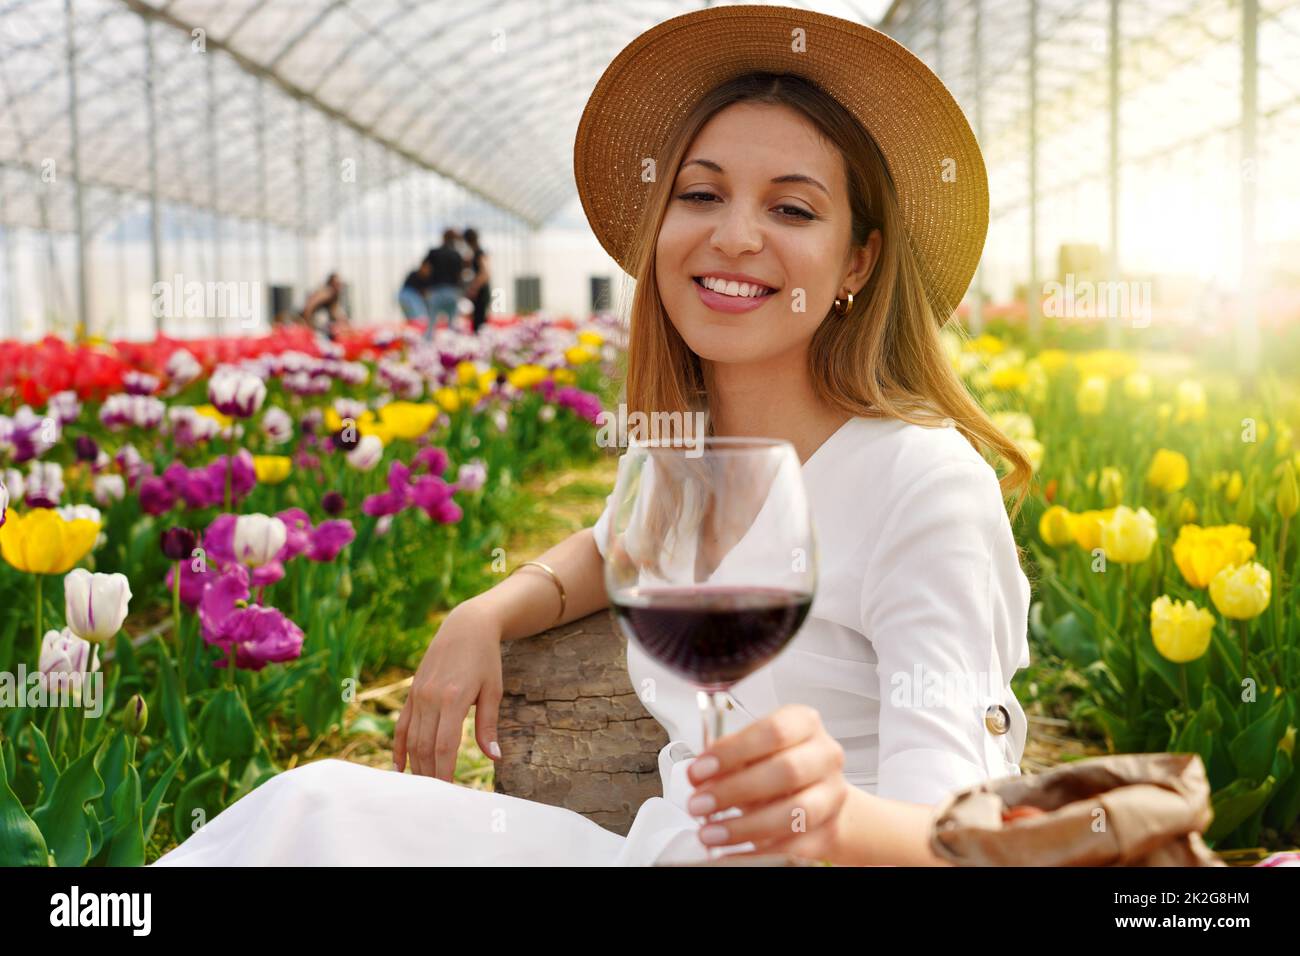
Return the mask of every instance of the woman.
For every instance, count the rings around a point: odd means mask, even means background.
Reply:
[[[575,170],[583,205],[601,243],[638,282],[632,308],[626,387],[628,410],[705,411],[715,435],[764,435],[791,441],[802,463],[823,569],[809,619],[781,656],[734,686],[727,734],[698,756],[698,713],[691,689],[629,645],[628,666],[634,688],[652,679],[658,692],[646,704],[671,737],[659,756],[665,794],[644,803],[625,839],[568,810],[450,785],[464,718],[473,703],[479,747],[495,758],[502,642],[534,633],[607,606],[601,563],[611,514],[544,553],[541,560],[453,610],[429,646],[395,730],[396,775],[329,759],[281,774],[218,816],[162,862],[628,864],[704,859],[707,843],[736,852],[784,852],[846,864],[937,864],[927,840],[936,805],[957,788],[1018,770],[1026,724],[1008,681],[1027,661],[1028,593],[1002,495],[1025,490],[1031,470],[1021,451],[992,426],[952,372],[937,330],[972,278],[987,223],[987,193],[977,145],[946,89],[900,45],[869,28],[799,9],[719,7],[677,17],[640,36],[616,58],[594,90],[578,130]],[[931,693],[936,674],[979,683],[971,694]],[[976,447],[1011,466],[1001,482]],[[742,69],[727,59],[736,47],[750,51]],[[738,312],[750,294],[762,304]]]
[[[487,311],[491,294],[491,281],[490,260],[485,250],[480,246],[477,231],[472,228],[467,228],[462,235],[471,252],[469,263],[473,275],[464,295],[473,302],[472,328],[476,334],[486,322]]]

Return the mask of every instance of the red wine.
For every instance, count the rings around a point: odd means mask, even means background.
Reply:
[[[704,689],[724,690],[767,663],[781,651],[802,625],[811,605],[812,594],[776,588],[706,587],[692,588],[636,589],[618,595],[612,603],[624,632],[658,662]]]

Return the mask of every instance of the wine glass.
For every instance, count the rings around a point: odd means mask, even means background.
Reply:
[[[816,570],[812,525],[798,456],[789,442],[767,438],[705,437],[690,441],[630,442],[613,494],[605,561],[606,589],[622,630],[649,656],[696,687],[703,723],[703,746],[705,750],[723,733],[722,693],[775,658],[799,630],[808,613],[815,592]]]

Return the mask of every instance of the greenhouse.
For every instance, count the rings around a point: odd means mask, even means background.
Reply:
[[[1242,866],[1300,864],[1300,567],[1300,181],[1300,3],[1295,0],[812,0],[778,5],[639,0],[0,0],[0,864],[8,866],[674,865],[769,865]],[[1083,838],[1094,803],[1110,813],[1105,847]]]

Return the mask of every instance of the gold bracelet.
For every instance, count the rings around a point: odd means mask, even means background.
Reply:
[[[519,569],[530,565],[538,567],[545,571],[552,579],[558,591],[560,602],[560,608],[559,613],[551,626],[555,626],[563,619],[566,605],[566,593],[562,583],[554,570],[545,563],[533,560],[524,562],[516,566],[510,573],[511,575]]]

